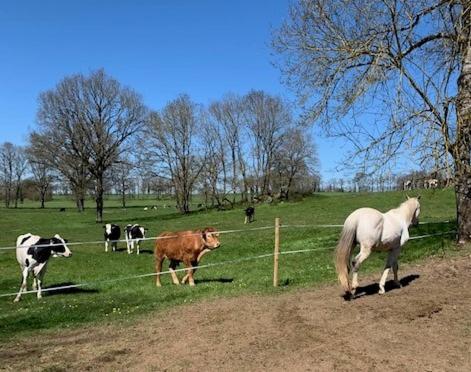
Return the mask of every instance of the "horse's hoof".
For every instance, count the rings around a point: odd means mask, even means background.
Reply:
[[[403,287],[402,286],[400,282],[401,281],[394,281],[395,286],[399,288]]]
[[[379,295],[381,295],[385,294],[385,290],[384,289],[380,289],[378,292]]]
[[[17,303],[21,300],[19,298],[15,298],[13,302],[16,303]]]
[[[349,292],[345,292],[343,296],[341,297],[343,297],[345,301],[349,301],[353,299],[354,299],[355,296],[354,293],[347,291]]]

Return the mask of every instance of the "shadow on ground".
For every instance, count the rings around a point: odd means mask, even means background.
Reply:
[[[202,283],[210,283],[214,282],[223,283],[232,283],[234,279],[232,278],[210,278],[208,279],[202,279],[198,280],[198,279],[195,280],[195,284]]]
[[[366,296],[374,295],[378,294],[379,288],[379,283],[374,283],[369,285],[363,286],[357,288],[355,296],[353,297],[349,295],[345,295],[343,296],[345,300],[350,300]],[[399,289],[407,286],[412,282],[421,276],[416,274],[412,274],[399,279],[401,285],[400,287],[396,286],[393,280],[390,280],[385,283],[385,291],[387,292]]]
[[[47,289],[47,296],[52,296],[62,294],[70,294],[91,293],[97,293],[100,291],[96,289],[95,289],[76,287],[72,287],[78,284],[77,283],[71,282],[62,282],[64,283],[60,283],[49,286],[43,288],[43,290]],[[61,288],[61,287],[65,287],[66,288]]]

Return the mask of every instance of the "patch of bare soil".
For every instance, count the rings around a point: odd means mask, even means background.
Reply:
[[[339,286],[306,289],[272,296],[248,296],[210,301],[179,307],[138,320],[131,326],[122,327],[111,325],[48,333],[3,346],[0,351],[0,370],[105,370],[172,371],[195,370],[213,371],[228,370],[258,371],[262,370],[281,371],[383,370],[410,371],[471,371],[471,256],[448,259],[431,259],[424,264],[407,267],[401,271],[403,288],[395,289],[389,281],[389,291],[383,296],[377,295],[378,285],[372,284],[360,289],[359,297],[348,302],[341,299]],[[371,284],[379,278],[363,278],[362,283]]]

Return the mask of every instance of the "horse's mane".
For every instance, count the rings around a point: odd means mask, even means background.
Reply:
[[[412,218],[413,215],[417,207],[418,203],[418,198],[414,197],[412,198],[410,198],[400,204],[400,206],[395,210],[406,210],[406,213],[408,217]]]

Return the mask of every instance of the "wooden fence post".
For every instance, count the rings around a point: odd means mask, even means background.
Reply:
[[[280,245],[280,218],[276,218],[275,221],[275,234],[274,255],[274,261],[273,282],[273,286],[277,288],[279,280],[278,275],[279,253]]]

